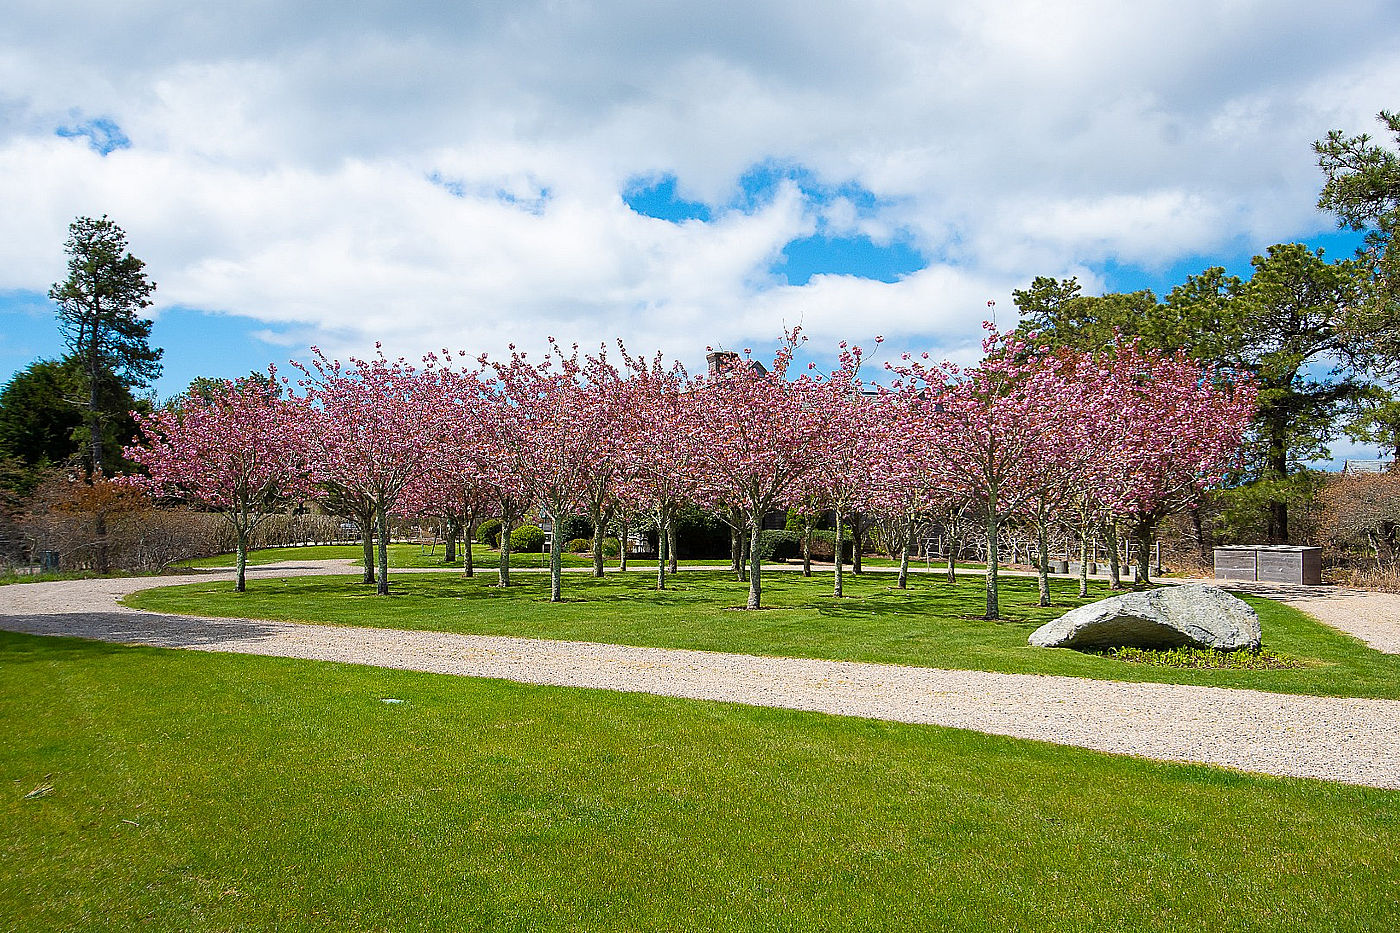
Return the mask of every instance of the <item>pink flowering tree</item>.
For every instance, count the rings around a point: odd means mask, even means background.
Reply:
[[[501,529],[498,565],[498,587],[510,586],[510,534],[515,524],[531,506],[533,502],[526,475],[519,470],[519,437],[515,427],[516,410],[492,380],[482,382],[474,407],[475,442],[471,454],[475,465],[474,474],[492,513],[500,521]]]
[[[1239,459],[1242,438],[1256,410],[1256,387],[1251,379],[1220,371],[1211,365],[1192,360],[1183,352],[1170,354],[1144,349],[1135,343],[1119,343],[1107,362],[1104,375],[1112,402],[1103,409],[1103,448],[1106,464],[1100,478],[1100,495],[1111,511],[1128,519],[1136,542],[1136,581],[1149,584],[1150,543],[1161,519],[1196,504],[1207,489],[1220,483]]]
[[[813,468],[817,453],[810,439],[817,435],[821,410],[807,400],[813,384],[807,377],[791,381],[786,375],[798,337],[794,331],[776,354],[771,370],[766,371],[746,355],[719,371],[692,381],[688,432],[702,502],[718,509],[733,507],[741,512],[750,538],[748,609],[761,609],[761,529],[764,516],[779,506]]]
[[[627,423],[628,389],[624,376],[612,363],[604,346],[596,355],[589,355],[583,365],[583,377],[587,387],[589,404],[595,409],[592,420],[608,429],[594,439],[592,462],[581,500],[585,512],[593,528],[592,546],[593,576],[604,576],[604,540],[619,503],[616,489],[626,473],[629,448],[623,429]],[[626,351],[619,340],[618,344],[626,360]],[[625,540],[620,547],[620,553],[625,553]]]
[[[422,475],[449,424],[442,410],[445,395],[439,371],[430,358],[422,368],[406,363],[404,359],[388,360],[382,354],[371,360],[350,359],[348,363],[331,360],[314,347],[310,365],[298,365],[304,376],[300,383],[314,416],[309,436],[314,461],[327,480],[349,497],[362,499],[372,511],[377,532],[378,571],[375,590],[380,596],[389,594],[388,568],[389,516],[399,503],[405,489]]]
[[[148,477],[138,481],[154,493],[178,497],[194,505],[216,511],[229,521],[235,536],[237,552],[236,591],[244,592],[249,539],[256,528],[269,515],[310,494],[313,471],[307,440],[307,406],[299,399],[280,397],[275,377],[266,384],[257,382],[227,383],[207,399],[191,393],[178,408],[147,415],[135,414],[142,435],[140,444],[127,449],[124,455],[147,470]]]
[[[846,519],[855,511],[864,510],[872,503],[888,451],[886,425],[891,413],[880,398],[866,395],[859,374],[864,351],[841,342],[837,369],[828,376],[812,383],[806,394],[806,405],[813,409],[810,427],[816,432],[809,440],[814,452],[810,468],[799,484],[799,489],[821,506],[832,511],[836,521],[836,551],[834,565],[833,596],[843,597],[843,564],[841,552]]]
[[[990,325],[985,325],[988,333],[983,343],[984,361],[968,371],[949,363],[934,365],[906,358],[902,365],[892,367],[899,377],[898,388],[924,400],[926,416],[923,420],[932,456],[941,464],[951,500],[964,495],[977,503],[984,522],[987,559],[985,619],[999,619],[999,541],[1002,529],[1009,519],[1025,514],[1034,490],[1028,479],[1039,449],[1045,443],[1050,430],[1043,401],[1052,395],[1053,369],[1047,362],[1047,351],[1013,334],[1000,334]]]
[[[615,427],[611,410],[588,380],[576,347],[566,355],[551,338],[551,352],[538,363],[529,362],[525,353],[513,350],[509,362],[489,363],[502,405],[494,422],[498,439],[497,450],[506,472],[518,479],[528,496],[548,514],[554,523],[550,555],[551,602],[561,601],[562,541],[558,531],[564,518],[580,511],[595,469],[601,443],[605,448]]]
[[[619,459],[623,466],[618,497],[655,521],[658,536],[656,589],[665,590],[671,523],[678,508],[694,494],[694,448],[687,433],[692,399],[684,370],[678,365],[666,366],[660,354],[649,360],[630,356],[623,347],[624,373],[622,404],[617,407],[620,423],[617,445]]]

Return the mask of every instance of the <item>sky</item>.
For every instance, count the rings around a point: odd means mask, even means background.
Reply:
[[[1144,2],[727,2],[479,0],[473,3],[375,2],[112,3],[9,0],[0,38],[0,376],[62,351],[46,290],[64,276],[63,240],[73,217],[110,215],[158,284],[153,341],[167,350],[159,394],[175,394],[196,375],[232,376],[304,356],[313,343],[333,355],[464,349],[472,353],[543,347],[547,335],[588,346],[622,337],[633,350],[661,350],[697,367],[708,345],[769,352],[784,328],[801,324],[814,349],[885,336],[884,357],[907,351],[972,360],[990,300],[1000,324],[1015,321],[1011,293],[1037,275],[1078,276],[1088,293],[1152,287],[1160,293],[1210,264],[1247,272],[1249,257],[1275,242],[1304,241],[1342,258],[1356,243],[1315,207],[1321,179],[1310,144],[1331,129],[1373,131],[1378,110],[1400,108],[1400,6],[1391,0]]]

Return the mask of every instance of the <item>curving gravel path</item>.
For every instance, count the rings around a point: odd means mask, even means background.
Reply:
[[[542,684],[636,692],[947,726],[1159,759],[1211,764],[1278,775],[1307,777],[1400,789],[1400,701],[1284,695],[1256,691],[1164,684],[1111,682],[1068,677],[947,670],[488,636],[357,628],[248,620],[210,620],[137,611],[118,605],[117,598],[143,588],[190,581],[189,576],[19,584],[0,587],[0,628],[40,635],[67,635],[122,643],[332,661]],[[347,561],[267,565],[249,571],[259,576],[347,572]]]
[[[1325,624],[1358,638],[1377,651],[1390,654],[1400,654],[1400,595],[1338,586],[1306,586],[1285,584],[1206,580],[1200,581],[1277,600],[1307,613]]]

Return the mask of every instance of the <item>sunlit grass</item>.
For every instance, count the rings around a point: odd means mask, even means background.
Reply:
[[[136,648],[0,634],[0,930],[87,930],[889,930],[1376,931],[1400,928],[1400,793],[1140,760],[953,730],[628,694],[553,688],[302,661]]]

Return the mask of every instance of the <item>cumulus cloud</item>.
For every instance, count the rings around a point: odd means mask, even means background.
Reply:
[[[73,215],[107,213],[124,226],[160,284],[161,303],[246,316],[337,349],[363,351],[376,340],[407,353],[444,345],[491,349],[552,334],[589,343],[612,335],[694,356],[696,344],[753,342],[801,321],[817,340],[885,334],[919,350],[973,346],[987,298],[1010,312],[1009,291],[1037,274],[1085,273],[1108,261],[1155,267],[1237,243],[1254,248],[1326,228],[1312,207],[1319,181],[1308,144],[1334,126],[1359,130],[1400,95],[1400,10],[1388,2],[1087,2],[1068,9],[1017,0],[978,4],[813,2],[564,4],[541,2],[198,5],[155,1],[137,6],[53,1],[12,4],[0,40],[0,289],[44,289],[61,274],[64,228]],[[794,286],[773,270],[786,244],[815,233],[911,244],[929,265],[894,282],[821,274]],[[676,196],[707,204],[709,219],[676,223],[636,214],[622,197],[639,178],[675,177]],[[765,164],[792,168],[755,198],[744,181]]]

